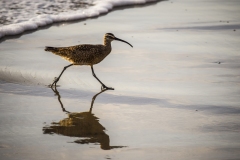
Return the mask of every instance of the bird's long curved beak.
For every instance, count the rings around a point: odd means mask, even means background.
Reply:
[[[115,41],[116,40],[129,44],[132,48],[133,46],[131,44],[121,39],[115,37]]]

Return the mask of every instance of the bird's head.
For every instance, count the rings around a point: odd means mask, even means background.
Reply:
[[[110,42],[114,40],[120,41],[126,43],[132,47],[133,47],[131,44],[123,40],[116,37],[111,33],[106,33],[104,37],[105,42],[106,41],[110,41]]]

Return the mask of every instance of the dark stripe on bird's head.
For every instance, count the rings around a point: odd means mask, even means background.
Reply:
[[[116,37],[111,33],[106,33],[105,36],[107,38],[114,39]]]
[[[112,33],[106,33],[106,35],[109,35],[114,36]]]

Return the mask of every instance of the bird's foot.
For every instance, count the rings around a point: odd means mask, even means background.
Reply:
[[[106,89],[107,90],[114,90],[114,88],[105,86],[106,85],[102,85],[101,88],[102,91]]]
[[[55,77],[52,84],[48,86],[50,86],[52,88],[54,85],[56,88],[57,81],[58,83],[59,79],[58,77]]]
[[[54,85],[56,88],[56,83],[51,83],[53,84],[49,85],[52,89]]]

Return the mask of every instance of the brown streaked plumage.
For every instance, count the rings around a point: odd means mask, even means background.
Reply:
[[[65,59],[72,63],[71,64],[67,66],[64,67],[61,73],[57,79],[56,77],[54,81],[51,85],[52,88],[55,83],[55,87],[60,78],[65,70],[69,67],[73,65],[90,65],[91,67],[92,73],[95,78],[101,83],[102,87],[102,89],[112,89],[113,91],[113,88],[108,87],[101,82],[97,77],[94,72],[93,65],[100,63],[111,51],[111,41],[116,40],[124,42],[128,44],[132,47],[133,47],[131,44],[114,36],[112,33],[106,33],[104,37],[104,44],[102,45],[97,45],[85,44],[67,47],[46,47],[45,50],[53,53],[60,56]]]

